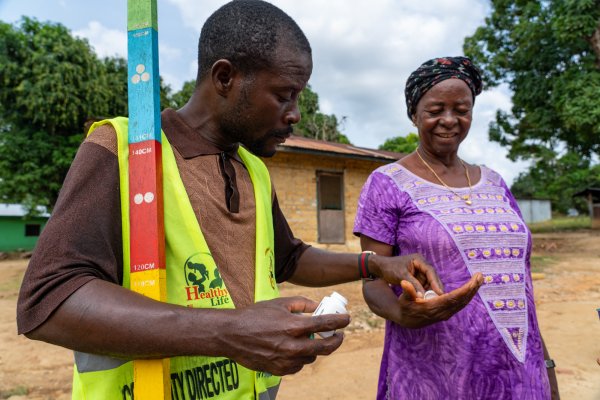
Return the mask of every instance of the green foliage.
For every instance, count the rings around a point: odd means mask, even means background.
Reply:
[[[98,58],[86,40],[73,37],[68,29],[59,24],[44,23],[25,17],[16,26],[0,22],[0,202],[22,203],[32,210],[39,205],[52,209],[65,176],[77,150],[85,135],[84,128],[86,121],[128,114],[127,99],[127,61],[121,58]],[[175,106],[171,96],[171,88],[160,79],[161,108]]]
[[[308,86],[300,93],[298,102],[301,115],[301,120],[295,127],[294,133],[298,135],[310,138],[335,142],[350,144],[349,139],[338,130],[345,119],[344,116],[340,122],[335,115],[329,115],[321,113],[319,105],[318,95]]]
[[[10,133],[2,134],[0,145],[0,174],[2,178],[0,190],[4,202],[22,203],[31,210],[40,205],[51,207],[57,196],[67,171],[81,141],[82,137],[81,133],[73,135],[49,135],[44,132],[13,128]]]
[[[24,17],[20,26],[14,27],[8,24],[0,23],[0,80],[0,108],[3,120],[10,125],[27,126],[33,130],[43,131],[51,135],[72,134],[80,130],[87,117],[94,115],[112,114],[111,105],[116,103],[106,101],[115,96],[112,92],[126,86],[114,84],[121,78],[113,76],[121,71],[124,65],[122,61],[108,59],[99,61],[86,40],[74,38],[66,28],[59,24],[43,23]]]
[[[464,50],[483,69],[487,85],[494,86],[506,82],[513,92],[513,107],[510,113],[499,112],[490,130],[490,138],[508,147],[510,158],[537,159],[546,148],[557,153],[562,147],[587,157],[600,151],[600,108],[597,101],[600,90],[600,48],[596,54],[591,38],[600,27],[600,1],[582,0],[529,1],[521,0],[492,1],[493,13],[485,20],[486,25],[478,28],[474,35],[465,39]]]
[[[83,123],[91,117],[126,114],[126,68],[124,60],[114,59],[99,60],[86,41],[73,37],[65,27],[59,24],[43,23],[24,17],[17,26],[0,23],[0,201],[20,202],[30,206],[43,205],[51,209],[55,202],[62,182],[78,146],[83,138]]]
[[[419,144],[419,138],[417,134],[410,132],[406,137],[399,136],[392,138],[386,140],[383,145],[379,146],[379,150],[384,150],[407,154],[411,153],[416,150]]]
[[[192,95],[194,91],[196,86],[196,80],[190,80],[192,81],[187,81],[183,84],[182,89],[171,97],[172,104],[172,108],[178,109],[184,106],[189,99]]]
[[[554,212],[567,213],[568,209],[574,207],[583,213],[587,213],[587,205],[582,197],[573,198],[573,194],[588,187],[600,187],[600,165],[590,166],[590,161],[577,154],[570,152],[557,159],[542,159],[530,170],[519,175],[512,185],[511,190],[516,197],[551,199]]]
[[[106,101],[109,103],[106,105],[108,109],[107,114],[92,114],[98,117],[111,117],[117,115],[128,115],[128,107],[127,88],[128,82],[127,61],[122,58],[106,58],[103,60],[106,70],[106,78],[105,83],[107,91]]]
[[[517,192],[528,193],[552,199],[554,208],[562,210],[574,205],[569,196],[585,182],[593,181],[599,172],[592,162],[600,153],[600,19],[600,0],[493,0],[491,13],[473,35],[465,39],[464,52],[482,69],[486,85],[490,87],[505,83],[513,92],[511,112],[498,111],[494,122],[490,123],[489,138],[508,148],[510,159],[531,159],[531,170],[521,175],[513,187]]]
[[[161,111],[167,108],[176,108],[173,99],[173,93],[172,89],[169,85],[165,83],[162,77],[160,77],[159,84],[160,107]]]

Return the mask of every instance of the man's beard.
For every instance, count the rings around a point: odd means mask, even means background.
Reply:
[[[242,142],[243,145],[254,154],[261,157],[272,157],[276,153],[275,149],[271,150],[267,150],[265,147],[268,140],[274,137],[286,138],[293,133],[293,129],[291,125],[287,128],[283,129],[275,129],[268,132],[262,137],[258,139],[251,142],[247,143]]]
[[[283,129],[274,129],[269,131],[264,135],[256,140],[250,141],[246,136],[247,132],[254,130],[253,124],[244,117],[244,111],[250,107],[247,97],[247,92],[245,87],[242,91],[241,98],[236,106],[229,116],[222,121],[222,129],[230,140],[241,143],[250,151],[254,154],[261,157],[271,157],[275,154],[276,150],[265,150],[267,141],[274,137],[279,137],[286,138],[293,133],[293,129],[291,125]]]
[[[240,143],[255,155],[262,157],[271,157],[276,153],[275,149],[266,149],[269,140],[275,137],[286,138],[293,133],[293,128],[291,125],[283,129],[274,129],[267,132],[266,134],[259,138],[254,140],[250,140],[246,137],[246,133],[254,128],[249,124],[244,124],[237,118],[227,120],[222,124],[222,128],[231,141]]]

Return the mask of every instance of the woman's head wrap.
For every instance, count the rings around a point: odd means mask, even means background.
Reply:
[[[405,95],[408,115],[411,120],[416,110],[417,104],[424,94],[435,85],[446,79],[455,78],[463,80],[469,87],[473,95],[473,100],[482,90],[482,81],[479,71],[468,57],[444,57],[442,58],[435,58],[425,62],[416,70],[411,74],[407,80],[405,91]]]

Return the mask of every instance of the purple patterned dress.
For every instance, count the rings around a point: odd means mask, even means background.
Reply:
[[[421,400],[460,399],[512,399],[550,399],[550,390],[535,309],[530,271],[531,238],[513,197],[502,178],[496,172],[481,166],[481,179],[472,189],[472,205],[466,205],[464,201],[443,186],[425,181],[396,163],[379,168],[371,174],[360,196],[354,231],[393,246],[396,254],[420,253],[436,268],[447,292],[454,290],[469,280],[474,273],[482,272],[484,283],[475,297],[465,308],[447,321],[419,329],[407,329],[387,320],[383,354],[378,387],[378,399],[417,399]],[[461,195],[470,193],[468,188],[455,189]],[[392,287],[396,294],[402,293],[400,287]]]

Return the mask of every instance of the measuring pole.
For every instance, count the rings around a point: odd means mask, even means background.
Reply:
[[[129,164],[130,252],[130,289],[156,300],[166,302],[166,277],[161,134],[158,53],[157,0],[128,0],[128,50]],[[141,400],[171,399],[169,364],[169,359],[157,360],[137,360],[133,361],[134,375],[134,398]]]

